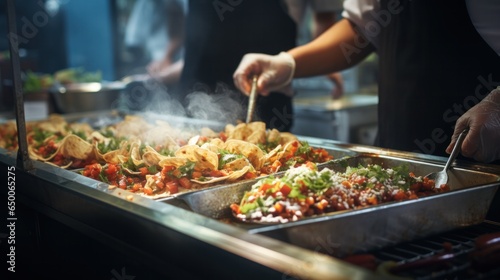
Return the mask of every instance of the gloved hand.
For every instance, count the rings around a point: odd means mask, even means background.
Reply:
[[[238,67],[232,76],[236,87],[245,94],[248,96],[251,90],[252,78],[256,75],[258,76],[257,87],[257,91],[262,95],[268,95],[272,91],[278,91],[289,86],[294,74],[295,68],[295,60],[291,55],[285,52],[282,52],[277,55],[270,55],[254,53],[246,54],[242,59]]]
[[[469,126],[469,131],[462,144],[461,151],[462,155],[469,157],[482,162],[489,162],[500,159],[500,87],[494,90],[479,103],[470,109],[457,120],[451,142],[445,151],[450,154],[454,144],[460,132]]]

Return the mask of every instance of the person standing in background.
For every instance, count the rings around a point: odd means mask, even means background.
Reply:
[[[379,57],[379,88],[378,133],[375,145],[384,148],[442,156],[450,152],[458,136],[465,128],[470,129],[462,145],[461,155],[483,162],[500,161],[500,44],[499,21],[500,4],[495,1],[441,1],[437,2],[382,0],[346,0],[344,4],[344,18],[311,43],[288,50],[276,57],[263,54],[246,54],[234,73],[234,82],[241,91],[248,95],[251,79],[255,75],[259,75],[258,86],[259,93],[265,95],[274,88],[280,88],[290,83],[291,78],[319,75],[348,68],[363,60],[368,55],[376,51]],[[454,13],[449,13],[451,7]]]
[[[312,24],[311,39],[316,38],[331,27],[337,20],[338,14],[343,10],[343,0],[285,0],[290,15],[299,26],[305,23],[306,14],[310,9],[312,12]],[[330,95],[335,99],[340,98],[344,93],[344,85],[343,78],[340,72],[334,72],[326,75],[326,77],[333,83],[334,87]]]
[[[248,98],[242,95],[234,88],[232,75],[243,55],[249,52],[258,52],[270,54],[278,54],[281,50],[296,47],[298,31],[298,25],[303,22],[307,1],[302,3],[294,1],[274,0],[228,1],[189,1],[186,28],[184,66],[181,76],[178,98],[184,101],[189,111],[196,110],[189,107],[190,92],[207,92],[213,98],[215,103],[223,103],[230,99],[235,102],[223,107],[227,114],[234,114],[232,121],[245,119],[245,110],[248,103]],[[256,112],[258,120],[264,121],[268,128],[275,128],[281,131],[289,131],[293,124],[293,107],[292,103],[293,91],[290,85],[281,88],[277,88],[267,96],[260,96],[257,101]],[[324,1],[316,0],[312,6],[314,14],[322,13],[324,19],[328,13],[329,25],[333,24],[334,14],[338,7],[337,1]],[[326,29],[323,19],[320,24],[316,24],[316,33],[322,32],[321,27]],[[341,81],[337,85],[337,90],[342,90]]]
[[[184,36],[184,27],[186,4],[184,0],[137,0],[134,5],[125,31],[125,45],[130,49],[145,55],[145,59],[148,61],[145,67],[149,75],[167,84],[171,84],[178,81],[182,67],[183,46]]]
[[[233,87],[232,73],[245,53],[256,51],[271,54],[276,54],[283,49],[293,48],[296,44],[297,26],[288,14],[283,0],[222,1],[208,1],[190,0],[188,4],[188,11],[186,23],[184,66],[181,77],[177,98],[184,103],[188,111],[196,117],[197,110],[206,109],[206,105],[202,108],[192,108],[193,98],[201,93],[207,94],[214,104],[224,104],[223,112],[217,114],[230,116],[222,121],[233,122],[237,120],[245,120],[248,97],[244,96]],[[283,88],[277,89],[268,96],[258,98],[256,106],[256,120],[261,120],[265,122],[268,128],[275,128],[282,131],[289,131],[293,124],[292,91],[290,85]]]

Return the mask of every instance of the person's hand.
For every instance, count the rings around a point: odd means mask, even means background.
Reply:
[[[489,162],[500,159],[500,86],[493,91],[479,103],[470,109],[457,120],[451,142],[445,151],[450,154],[460,132],[469,126],[469,131],[462,144],[461,151],[462,155],[483,162]]]
[[[333,91],[332,89],[331,95],[333,99],[338,99],[343,96],[344,92],[344,87],[343,78],[340,72],[336,72],[334,73],[328,74],[327,77],[333,82],[334,86]]]
[[[261,95],[269,95],[270,91],[275,91],[289,86],[294,74],[295,68],[295,61],[291,55],[285,52],[282,52],[277,55],[270,55],[254,53],[246,54],[242,59],[238,67],[234,73],[233,78],[235,86],[246,95],[249,95],[251,89],[252,77],[258,75],[257,90]]]

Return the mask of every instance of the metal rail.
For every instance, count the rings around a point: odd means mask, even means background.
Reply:
[[[15,109],[17,128],[19,148],[17,155],[17,167],[22,169],[28,171],[33,169],[33,164],[29,157],[26,133],[26,129],[24,107],[24,99],[22,87],[20,63],[19,54],[18,41],[14,1],[12,0],[7,0],[8,32],[13,80],[13,85],[15,101]]]

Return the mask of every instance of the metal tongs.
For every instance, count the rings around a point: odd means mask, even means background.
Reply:
[[[255,108],[255,104],[258,96],[257,91],[257,81],[258,77],[256,76],[254,76],[252,81],[252,85],[249,97],[249,102],[248,106],[247,111],[246,123],[250,123],[254,114]]]

